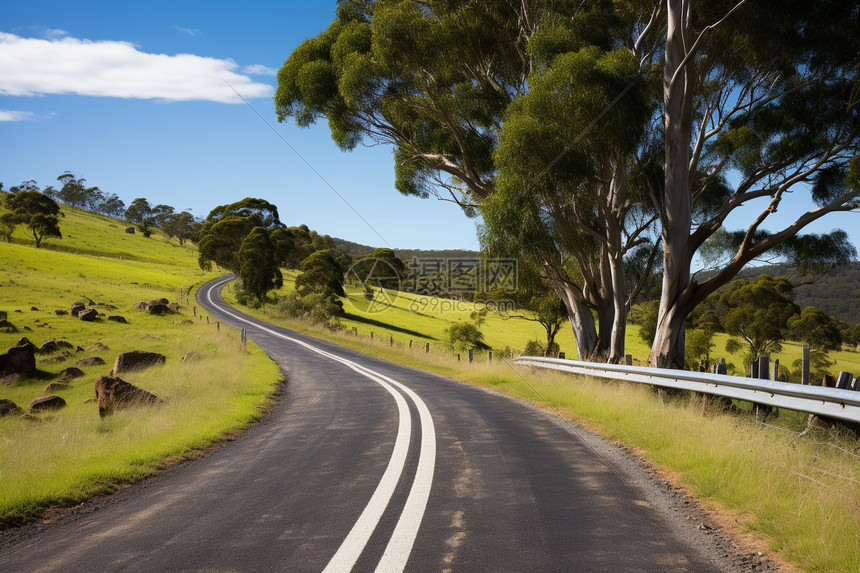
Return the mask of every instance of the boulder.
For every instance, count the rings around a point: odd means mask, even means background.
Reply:
[[[2,321],[7,320],[8,316],[7,311],[0,311],[0,321]]]
[[[149,305],[148,310],[148,314],[160,316],[164,315],[173,314],[174,312],[168,305],[160,303],[157,303]]]
[[[25,338],[20,339],[17,346],[10,348],[6,354],[0,355],[0,377],[4,377],[13,374],[21,374],[25,376],[32,374],[36,372],[35,352],[36,347]]]
[[[47,385],[44,392],[51,394],[65,390],[69,388],[69,382],[58,381],[57,382],[53,382]]]
[[[164,298],[160,298],[153,301],[152,300],[152,304],[157,304],[168,305],[170,304],[168,299]]]
[[[58,309],[53,312],[58,316],[62,316],[67,315],[70,313],[68,311],[60,309]]]
[[[88,346],[87,345],[87,350],[98,351],[103,351],[110,350],[108,346],[100,342],[96,342]]]
[[[135,350],[127,353],[122,353],[118,355],[113,369],[111,373],[113,375],[128,371],[139,370],[165,363],[165,356],[157,353],[144,351]]]
[[[6,399],[0,399],[0,417],[6,417],[4,416],[20,413],[20,408],[15,403],[10,400]]]
[[[177,313],[181,310],[182,306],[178,303],[171,303],[167,305],[170,310],[176,313]]]
[[[111,321],[124,324],[127,324],[127,320],[122,316],[118,315],[110,315],[112,316],[108,316],[108,320]]]
[[[37,307],[33,306],[31,306],[30,310],[33,311],[39,311],[39,309]]]
[[[59,380],[66,382],[85,376],[85,373],[80,369],[76,367],[69,367],[62,370],[59,374]]]
[[[8,333],[13,333],[18,331],[17,327],[12,323],[7,320],[0,320],[0,329],[1,329]]]
[[[11,374],[0,378],[0,384],[7,386],[11,386],[25,379],[22,374],[15,373],[17,374]]]
[[[104,417],[111,414],[116,410],[136,405],[153,404],[160,402],[159,398],[153,394],[126,382],[115,376],[99,375],[95,382],[95,394],[100,416]]]
[[[85,367],[101,365],[105,364],[105,361],[101,358],[97,356],[93,356],[85,358],[75,361],[77,366]]]
[[[133,227],[126,227],[125,229],[125,233],[130,234],[135,234],[135,228]]]
[[[92,308],[88,308],[81,311],[77,315],[80,320],[87,321],[95,321],[98,315],[98,311]]]
[[[133,309],[136,310],[148,310],[150,303],[146,301],[139,301],[133,305]]]
[[[30,407],[30,412],[40,411],[55,410],[60,409],[66,406],[66,402],[58,396],[52,395],[50,396],[44,396],[36,399],[31,402]]]
[[[70,312],[71,315],[77,317],[78,313],[86,309],[86,305],[82,302],[77,302],[71,305]]]
[[[64,348],[75,348],[72,344],[67,341],[60,339],[46,339],[36,352],[43,354],[53,353],[58,351]]]

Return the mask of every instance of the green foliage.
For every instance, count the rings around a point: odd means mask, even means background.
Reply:
[[[318,294],[346,296],[343,288],[344,278],[343,271],[337,261],[335,251],[329,249],[315,252],[302,262],[300,266],[301,273],[296,278],[295,284],[297,293],[301,298],[314,293]]]
[[[152,216],[153,210],[146,198],[135,198],[126,210],[124,216],[128,222],[141,224],[143,221]]]
[[[748,351],[747,362],[781,349],[781,342],[788,336],[789,330],[788,321],[800,311],[788,297],[793,287],[785,277],[774,278],[769,275],[761,275],[756,282],[751,284],[746,280],[735,281],[721,298],[730,309],[723,321],[726,332],[731,335],[741,337],[747,345]]]
[[[238,275],[242,283],[243,290],[254,296],[260,303],[264,302],[266,293],[283,285],[282,274],[277,264],[276,253],[267,229],[260,227],[255,227],[243,241],[239,253],[240,267]]]
[[[447,328],[445,332],[446,335],[445,342],[448,347],[455,351],[463,351],[486,348],[484,343],[483,334],[475,324],[470,322],[458,322]]]
[[[200,229],[199,252],[199,266],[204,269],[209,269],[213,263],[239,276],[241,266],[240,252],[242,243],[255,227],[260,227],[270,231],[284,227],[278,216],[277,207],[262,199],[247,198],[235,203],[216,207],[210,213]],[[278,257],[279,262],[284,257]]]
[[[657,327],[657,321],[659,306],[659,301],[648,301],[634,306],[631,312],[631,322],[640,325],[638,334],[641,340],[649,346],[653,343]]]
[[[707,367],[711,362],[711,353],[715,345],[713,341],[714,335],[714,330],[688,330],[686,334],[685,353],[685,359],[687,367],[691,370],[698,370],[703,366]]]
[[[54,200],[36,190],[26,190],[28,191],[12,192],[3,195],[3,206],[9,211],[0,216],[0,224],[4,229],[3,234],[7,237],[11,236],[11,229],[18,225],[24,225],[35,240],[36,249],[40,247],[43,238],[48,237],[61,238],[58,215],[60,214],[60,208]]]
[[[350,266],[348,275],[346,279],[355,282],[364,286],[366,290],[371,287],[400,290],[405,290],[406,267],[402,260],[389,248],[378,248],[368,255],[360,259]]]

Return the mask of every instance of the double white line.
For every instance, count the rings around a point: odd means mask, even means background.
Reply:
[[[395,528],[376,569],[379,573],[400,572],[405,568],[426,508],[434,474],[436,451],[435,429],[429,410],[419,396],[401,383],[378,372],[256,323],[216,305],[211,296],[212,292],[232,280],[228,278],[210,285],[206,291],[206,298],[211,305],[237,320],[251,325],[274,336],[300,345],[316,353],[343,364],[382,386],[394,399],[397,405],[399,418],[397,435],[391,457],[385,471],[370,500],[347,536],[324,570],[324,573],[350,572],[378,526],[383,514],[388,506],[405,467],[412,427],[412,417],[404,395],[414,403],[419,415],[421,430],[421,441],[417,470],[408,496]]]

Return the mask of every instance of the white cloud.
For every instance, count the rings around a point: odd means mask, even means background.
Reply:
[[[229,103],[241,103],[231,86],[245,98],[267,97],[272,95],[274,89],[270,85],[253,81],[246,75],[238,72],[239,65],[231,59],[223,60],[189,54],[168,55],[142,52],[131,43],[115,41],[92,41],[67,37],[56,39],[25,38],[0,32],[0,95],[29,96],[47,94],[73,94],[91,96],[178,101],[202,100]]]
[[[278,69],[276,68],[271,68],[263,65],[257,64],[252,65],[248,65],[243,68],[243,72],[249,75],[266,75],[273,76],[277,75]]]
[[[33,112],[23,111],[8,110],[4,110],[0,109],[0,122],[13,122],[29,120],[34,118],[35,116]]]
[[[193,37],[201,34],[201,30],[186,27],[182,27],[177,25],[173,25],[172,28],[175,30]]]

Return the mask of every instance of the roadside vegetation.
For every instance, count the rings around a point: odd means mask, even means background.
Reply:
[[[68,405],[58,411],[0,416],[0,480],[3,484],[0,499],[0,526],[11,526],[38,517],[48,506],[70,505],[145,477],[172,461],[190,456],[258,419],[270,402],[282,374],[257,346],[249,343],[246,351],[240,350],[238,332],[224,325],[217,329],[194,304],[195,288],[215,275],[198,269],[196,247],[169,240],[157,230],[148,239],[137,233],[127,235],[123,221],[65,206],[60,221],[63,238],[45,237],[38,251],[20,226],[0,248],[0,306],[18,332],[0,328],[0,354],[25,336],[38,347],[47,339],[64,339],[73,345],[70,357],[59,353],[37,354],[37,375],[0,388],[0,398],[10,400],[26,411],[32,399],[49,394],[59,395]],[[153,351],[167,356],[165,365],[120,375],[123,379],[157,395],[163,403],[119,411],[103,419],[92,401],[94,377],[110,372],[117,354],[133,350]],[[60,371],[91,355],[101,357],[106,364],[80,367],[86,375],[71,382],[68,388],[46,393],[46,386],[56,380]],[[156,317],[133,308],[135,303],[164,297],[181,305],[178,313]],[[95,322],[85,322],[69,315],[55,315],[55,310],[67,310],[79,300],[103,313]],[[123,315],[127,324],[106,320],[107,315]],[[198,359],[182,361],[183,355],[193,351]]]

